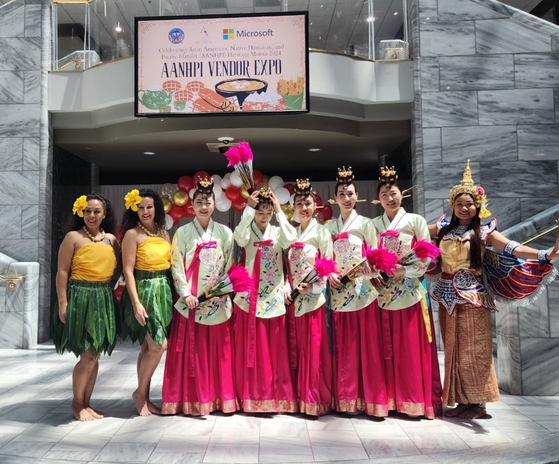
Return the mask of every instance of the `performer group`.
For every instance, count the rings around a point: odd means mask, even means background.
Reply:
[[[486,403],[499,400],[492,353],[491,313],[497,299],[527,301],[556,273],[550,261],[559,257],[559,242],[553,249],[540,251],[511,241],[496,231],[496,220],[481,223],[489,214],[484,190],[474,185],[468,163],[462,182],[451,189],[449,199],[452,214],[429,226],[421,216],[406,212],[401,205],[404,192],[394,168],[382,167],[377,194],[385,214],[372,219],[359,215],[355,209],[359,196],[351,168],[338,169],[334,199],[340,215],[322,226],[315,218],[318,204],[309,179],[297,180],[292,205],[301,223],[296,228],[289,222],[271,188],[254,189],[250,182],[250,168],[244,171],[250,195],[240,222],[234,231],[212,219],[216,203],[212,178],[198,180],[192,200],[195,219],[177,230],[171,240],[165,226],[165,209],[159,193],[148,189],[132,190],[126,197],[120,246],[115,234],[113,211],[109,200],[95,193],[78,197],[59,252],[56,282],[58,303],[53,314],[52,333],[57,352],[70,351],[80,358],[73,371],[73,400],[71,406],[76,419],[86,421],[104,417],[90,405],[101,353],[111,354],[118,338],[140,342],[137,366],[138,387],[132,395],[139,415],[166,414],[206,415],[218,410],[229,413],[241,410],[252,413],[302,413],[317,417],[333,411],[384,417],[391,411],[431,419],[444,414],[473,420],[486,415]],[[444,385],[441,385],[433,320],[423,276],[433,278],[431,298],[439,303],[440,328],[444,345]],[[150,381],[166,348],[161,408],[150,399]],[[119,304],[112,289],[122,272],[126,285]],[[274,215],[277,225],[269,224]]]

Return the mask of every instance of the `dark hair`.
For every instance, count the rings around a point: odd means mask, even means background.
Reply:
[[[208,193],[206,192],[201,191],[197,189],[196,189],[193,195],[192,202],[194,202],[194,201],[198,195],[206,195],[207,197]],[[213,188],[210,195],[214,201],[215,202],[216,200],[214,190],[213,192]]]
[[[297,194],[297,192],[293,198],[293,204],[295,204],[296,199],[299,197],[305,198],[310,197],[312,198],[315,204],[316,204],[316,197],[314,193],[312,191],[308,193],[303,193]]]
[[[355,190],[356,195],[358,192],[357,185],[354,183],[342,183],[338,182],[336,183],[335,192],[335,196],[337,196],[338,192],[340,186],[348,186],[353,185]]]
[[[269,205],[272,209],[272,213],[273,211],[273,206],[271,202],[259,202],[255,207],[254,209],[256,210],[260,210],[262,205]]]
[[[476,213],[467,229],[468,230],[473,230],[474,234],[470,241],[470,268],[473,269],[480,270],[482,265],[482,244],[480,228],[481,228],[481,221],[478,214],[480,209],[476,207]],[[459,220],[455,215],[453,209],[452,213],[452,217],[449,224],[441,229],[438,234],[436,242],[438,247],[445,235],[456,228],[459,224]],[[473,199],[472,195],[465,193],[461,193],[455,197],[455,199],[462,195],[468,195]]]
[[[155,225],[160,229],[165,229],[165,212],[162,200],[158,193],[151,189],[139,189],[139,196],[142,198],[146,197],[154,199],[155,217],[154,219]],[[138,213],[130,209],[126,209],[123,216],[121,231],[121,238],[123,238],[126,232],[136,226],[139,220]]]
[[[93,193],[86,195],[87,202],[91,200],[99,200],[103,205],[105,216],[100,226],[107,233],[114,234],[115,232],[114,214],[112,206],[109,200],[101,194]],[[72,214],[68,220],[64,228],[64,235],[71,231],[76,231],[80,229],[84,226],[84,218],[79,216],[76,214]]]
[[[379,183],[377,187],[377,197],[380,193],[380,191],[383,186],[389,185],[391,189],[393,187],[397,187],[402,194],[403,191],[399,182],[399,181],[396,180],[396,181],[389,184],[383,182],[379,182]]]

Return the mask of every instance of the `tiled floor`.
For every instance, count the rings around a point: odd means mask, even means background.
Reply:
[[[312,419],[299,415],[233,415],[213,414],[207,417],[161,416],[137,417],[131,395],[136,386],[135,365],[138,347],[127,344],[118,346],[112,356],[101,358],[99,376],[92,405],[108,414],[105,419],[80,424],[74,420],[69,407],[71,396],[71,374],[75,361],[74,355],[57,356],[52,345],[44,344],[33,350],[0,350],[0,463],[27,463],[128,462],[173,464],[218,463],[286,463],[327,462],[358,463],[371,462],[387,464],[468,463],[482,464],[505,463],[547,463],[559,460],[559,397],[520,397],[503,394],[501,401],[487,407],[492,419],[472,421],[441,419],[430,421],[395,415],[383,420],[362,416],[333,415]],[[163,361],[154,376],[152,398],[157,402],[161,395]]]

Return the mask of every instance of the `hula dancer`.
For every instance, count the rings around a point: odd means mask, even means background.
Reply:
[[[53,313],[52,336],[57,352],[61,354],[66,350],[74,353],[79,359],[73,371],[73,399],[70,408],[78,421],[88,421],[104,417],[103,414],[90,407],[90,400],[95,384],[98,371],[98,360],[101,352],[111,354],[116,342],[116,313],[118,304],[111,285],[116,282],[120,271],[117,267],[120,256],[119,244],[113,233],[114,227],[113,210],[109,201],[101,195],[91,194],[78,197],[73,206],[73,214],[66,228],[67,232],[59,250],[56,283],[58,302]]]
[[[122,251],[123,271],[126,283],[121,302],[125,328],[134,343],[138,339],[141,346],[137,364],[138,387],[132,395],[138,412],[142,417],[161,412],[150,400],[149,395],[152,376],[159,363],[166,346],[172,316],[171,261],[171,249],[168,233],[165,229],[165,212],[161,197],[155,191],[148,189],[134,189],[125,196],[126,208],[122,225]]]
[[[178,229],[173,239],[172,250],[172,270],[175,286],[180,297],[175,306],[168,346],[163,383],[163,414],[175,414],[180,412],[191,415],[206,415],[217,409],[230,414],[237,410],[233,373],[233,349],[231,335],[232,302],[229,296],[211,298],[203,302],[198,301],[229,271],[233,261],[233,242],[231,229],[212,221],[211,216],[215,208],[215,198],[213,190],[213,180],[203,179],[198,182],[193,198],[194,220]]]
[[[389,396],[395,400],[391,406],[399,412],[414,416],[424,416],[430,420],[442,414],[442,392],[432,316],[424,297],[426,291],[421,282],[430,262],[429,258],[421,254],[418,250],[412,254],[412,247],[418,243],[427,248],[432,247],[434,255],[438,254],[438,249],[430,243],[429,231],[425,219],[419,215],[408,213],[401,207],[402,191],[394,168],[382,167],[377,194],[385,213],[372,220],[379,235],[379,246],[398,255],[400,262],[394,272],[388,275],[383,287],[379,290],[378,303],[381,313],[385,346],[386,386]]]
[[[290,245],[287,262],[289,273],[289,280],[291,288],[299,293],[293,300],[289,294],[287,301],[290,306],[289,320],[290,332],[290,355],[291,367],[296,369],[297,389],[300,412],[315,416],[327,414],[331,410],[332,396],[332,357],[330,353],[326,322],[324,286],[326,280],[319,279],[313,283],[306,283],[304,278],[314,271],[315,263],[319,260],[332,257],[332,242],[330,232],[313,218],[317,206],[310,182],[306,180],[297,180],[293,199],[295,211],[302,224],[297,228],[298,240]]]
[[[235,298],[235,344],[236,354],[235,367],[237,395],[245,412],[294,412],[298,411],[296,392],[291,373],[288,350],[284,279],[283,251],[296,239],[296,231],[289,223],[275,195],[269,189],[262,189],[251,194],[239,224],[234,231],[234,237],[238,245],[243,248],[244,262],[247,271],[252,274],[254,281],[254,290],[249,293],[238,293]],[[272,226],[269,223],[274,212],[280,227]]]

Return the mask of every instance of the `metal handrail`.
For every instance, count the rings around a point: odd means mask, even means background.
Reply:
[[[26,276],[9,276],[0,274],[0,280],[11,281],[24,281],[26,280]]]
[[[539,239],[542,237],[547,235],[555,231],[559,230],[559,219],[555,219],[556,225],[549,228],[530,238],[523,242],[522,241],[522,245],[526,245]]]

